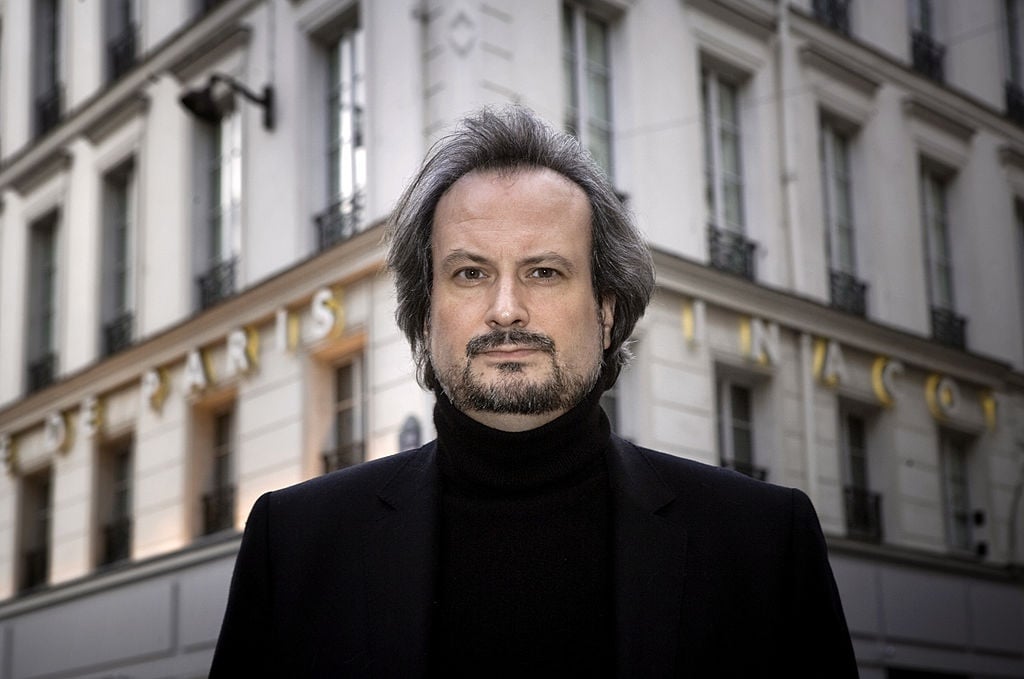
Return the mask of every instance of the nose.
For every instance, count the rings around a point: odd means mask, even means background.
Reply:
[[[514,278],[508,277],[499,280],[492,289],[493,296],[488,307],[486,321],[487,325],[493,328],[502,327],[525,327],[529,321],[529,315],[524,297],[524,292]]]

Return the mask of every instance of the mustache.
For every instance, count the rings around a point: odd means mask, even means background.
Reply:
[[[473,338],[467,343],[466,352],[467,357],[472,357],[480,353],[503,346],[515,346],[530,349],[543,351],[551,354],[555,354],[555,345],[553,340],[544,334],[517,328],[509,330],[492,330],[485,334]]]

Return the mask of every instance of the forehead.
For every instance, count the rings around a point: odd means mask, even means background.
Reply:
[[[591,239],[591,212],[589,199],[581,187],[561,174],[548,168],[529,167],[510,171],[504,170],[473,171],[458,179],[440,199],[435,210],[432,238],[435,246],[479,236],[501,240],[512,236],[577,243],[589,250]]]

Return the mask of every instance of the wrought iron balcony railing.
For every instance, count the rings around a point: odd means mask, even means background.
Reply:
[[[874,542],[880,542],[882,537],[881,509],[881,496],[866,489],[846,485],[844,489],[846,516],[846,521],[848,536],[855,539]]]
[[[129,25],[121,35],[111,38],[106,44],[108,71],[108,81],[116,80],[129,71],[135,64],[137,60],[136,45],[136,29],[135,25]]]
[[[850,0],[813,0],[813,12],[816,19],[824,25],[844,35],[850,35],[849,7]]]
[[[1005,82],[1005,97],[1006,115],[1010,120],[1019,125],[1024,126],[1024,88],[1012,82]]]
[[[202,497],[203,523],[203,534],[207,535],[234,528],[235,512],[235,486],[223,486]]]
[[[236,290],[236,278],[237,258],[232,258],[216,264],[196,279],[199,287],[200,303],[201,310],[210,308],[222,300],[233,295]]]
[[[939,343],[962,350],[966,349],[966,318],[949,309],[940,307],[931,307],[931,320],[932,338]]]
[[[324,471],[325,474],[360,463],[364,460],[364,443],[361,441],[357,441],[339,447],[333,450],[325,451],[322,455]]]
[[[36,137],[41,137],[53,129],[60,123],[62,111],[62,91],[58,85],[46,92],[36,97],[34,104],[34,132]]]
[[[709,225],[708,231],[710,266],[754,281],[755,275],[754,256],[756,249],[756,243],[748,239],[742,234],[718,228],[713,225]]]
[[[130,559],[132,532],[132,521],[128,518],[122,518],[113,521],[103,526],[103,543],[102,564],[107,565]]]
[[[32,360],[27,366],[27,392],[32,393],[42,389],[54,383],[56,378],[57,358],[57,353],[51,352]]]
[[[123,312],[112,320],[104,325],[103,331],[104,345],[104,351],[106,356],[112,355],[126,348],[132,344],[133,334],[133,316],[132,312]]]
[[[21,580],[21,592],[28,592],[44,586],[48,579],[48,550],[46,546],[26,551],[23,556]]]
[[[944,82],[944,62],[945,46],[936,41],[931,35],[922,31],[912,31],[911,38],[912,64],[914,69],[928,78],[940,83]]]
[[[318,250],[323,251],[354,236],[358,232],[362,222],[364,202],[362,193],[357,193],[352,196],[332,203],[327,209],[314,217],[317,232]]]
[[[758,480],[764,481],[767,476],[767,470],[764,468],[742,460],[731,459],[723,461],[722,466],[733,470]]]
[[[851,274],[836,270],[830,270],[830,302],[832,307],[862,317],[866,315],[866,297],[867,285]]]

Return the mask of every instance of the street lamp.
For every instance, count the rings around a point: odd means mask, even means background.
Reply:
[[[226,103],[223,98],[219,98],[214,95],[214,88],[217,83],[222,83],[251,102],[263,107],[263,124],[266,130],[273,130],[275,121],[274,91],[271,85],[264,86],[261,97],[233,78],[224,74],[214,73],[209,78],[206,85],[201,88],[187,90],[179,99],[180,103],[193,115],[201,120],[213,123],[218,122],[227,112]]]

